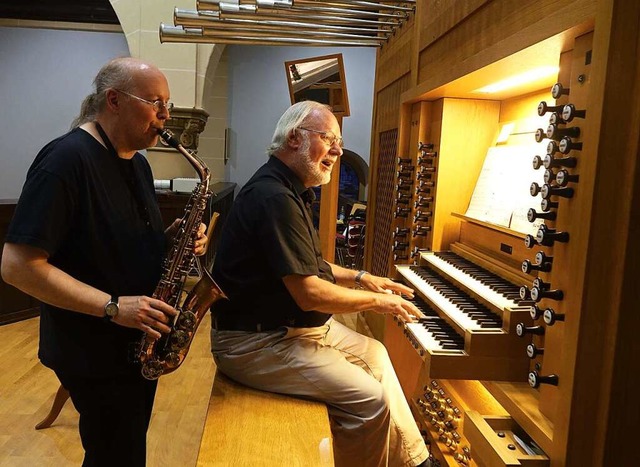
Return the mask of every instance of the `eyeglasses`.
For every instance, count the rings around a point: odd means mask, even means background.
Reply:
[[[329,146],[333,146],[337,142],[340,148],[344,148],[343,139],[344,138],[336,136],[333,132],[329,131],[321,131],[302,127],[298,127],[298,129],[308,131],[319,134],[322,141]]]
[[[122,90],[116,89],[116,91],[143,102],[152,106],[156,112],[160,112],[161,110],[165,109],[169,112],[173,111],[174,105],[172,102],[164,102],[161,100],[157,100],[153,101],[147,100]]]

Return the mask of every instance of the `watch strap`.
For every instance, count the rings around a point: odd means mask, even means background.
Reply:
[[[105,313],[103,317],[104,320],[109,322],[113,319],[112,318],[116,316],[119,311],[119,297],[115,295],[112,295],[109,301],[105,305],[104,310],[105,308]],[[107,311],[108,307],[113,304],[115,304],[117,310],[115,315],[110,315]]]
[[[368,271],[362,270],[360,270],[355,277],[355,282],[358,287],[362,288],[362,285],[361,280],[364,275],[368,273]]]

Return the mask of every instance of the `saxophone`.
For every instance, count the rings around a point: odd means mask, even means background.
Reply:
[[[141,373],[146,379],[154,380],[177,369],[184,361],[198,326],[207,311],[214,302],[222,298],[227,298],[206,269],[202,268],[204,274],[182,302],[184,287],[188,275],[197,259],[194,253],[194,247],[201,221],[212,193],[209,189],[210,170],[196,155],[186,150],[173,136],[169,130],[157,129],[159,135],[167,144],[180,152],[196,170],[201,180],[194,189],[186,206],[185,212],[175,237],[173,246],[164,263],[162,276],[152,296],[169,304],[177,310],[178,314],[170,325],[171,331],[156,340],[144,333],[142,337],[137,357],[142,366]]]

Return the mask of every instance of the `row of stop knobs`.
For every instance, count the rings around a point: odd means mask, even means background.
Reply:
[[[537,107],[538,116],[543,116],[550,112],[549,123],[546,130],[539,128],[535,134],[536,142],[541,143],[547,138],[546,153],[543,157],[536,155],[533,159],[532,164],[535,171],[544,168],[543,185],[533,182],[530,187],[531,196],[541,195],[540,212],[532,207],[527,213],[527,218],[532,223],[540,219],[547,221],[555,221],[557,217],[558,199],[574,197],[574,184],[579,183],[579,175],[571,172],[578,165],[578,159],[571,155],[572,151],[582,151],[582,142],[574,140],[580,137],[580,127],[566,125],[572,121],[586,117],[586,110],[578,109],[574,104],[558,105],[550,105],[544,100]],[[565,319],[565,314],[557,313],[552,306],[539,308],[538,303],[542,300],[564,300],[564,291],[555,288],[537,277],[530,288],[523,286],[520,290],[521,299],[531,301],[530,315],[534,321],[543,318],[545,325],[550,326]],[[551,247],[557,242],[565,243],[569,241],[570,236],[568,232],[552,228],[543,223],[539,227],[535,235],[526,235],[525,246],[532,249],[537,245]],[[522,262],[522,271],[530,275],[535,271],[550,272],[553,264],[553,256],[547,255],[543,250],[535,254],[535,262],[527,259]],[[534,370],[529,373],[528,381],[531,386],[536,388],[543,384],[557,385],[559,378],[556,374],[540,375],[541,364],[537,362]],[[516,334],[521,337],[528,335],[543,335],[546,327],[541,325],[527,326],[520,322],[516,327]],[[570,94],[570,89],[563,87],[561,83],[556,83],[551,90],[552,98],[557,99]],[[544,354],[544,349],[531,342],[527,347],[527,355],[532,359]]]
[[[430,222],[433,216],[433,203],[434,199],[432,190],[435,186],[435,180],[436,168],[434,162],[437,154],[432,143],[420,143],[418,145],[419,154],[416,166],[410,158],[398,158],[398,169],[396,173],[396,192],[394,217],[407,219],[412,216],[413,227],[398,227],[393,231],[394,242],[392,248],[394,255],[394,261],[416,258],[423,249],[416,245],[410,253],[409,250],[412,238],[422,238],[427,236],[431,230]]]

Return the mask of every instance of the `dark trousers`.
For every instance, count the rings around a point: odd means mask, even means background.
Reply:
[[[56,373],[63,386],[69,391],[71,400],[80,415],[79,428],[80,435],[85,454],[83,467],[144,467],[146,462],[146,435],[150,419],[157,385],[157,381],[149,381],[143,378],[139,372],[107,378],[90,378]]]

